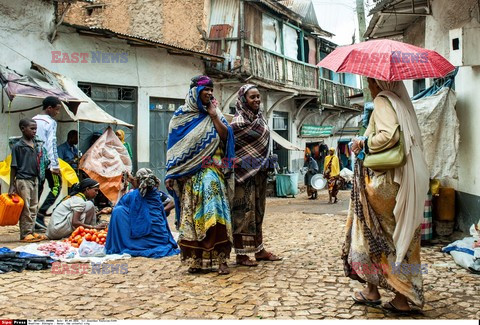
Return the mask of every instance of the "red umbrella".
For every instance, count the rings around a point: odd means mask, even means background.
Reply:
[[[335,72],[343,72],[356,74],[382,80],[390,81],[401,80],[443,77],[454,70],[455,68],[451,63],[435,51],[425,49],[408,44],[391,40],[384,39],[380,40],[374,40],[337,48],[320,62],[318,66],[326,68]]]

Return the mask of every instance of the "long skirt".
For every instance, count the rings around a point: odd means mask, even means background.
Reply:
[[[223,263],[229,258],[233,241],[231,216],[224,176],[222,172],[215,167],[202,168],[197,174],[180,183],[180,192],[181,212],[178,244],[181,250],[181,259],[184,261],[189,260],[192,267],[200,267],[204,266],[204,261],[209,262]]]
[[[267,171],[259,171],[256,175],[249,178],[243,183],[235,183],[235,196],[233,202],[232,216],[233,220],[234,238],[234,243],[235,253],[239,255],[245,255],[251,253],[259,253],[263,248],[263,239],[262,228],[265,211],[266,199],[267,175]]]
[[[339,182],[340,184],[339,176],[335,176],[333,177],[329,177],[328,180],[328,191],[330,196],[335,197],[336,197],[339,191]]]
[[[342,252],[342,256],[346,276],[361,282],[366,282],[406,296],[409,301],[418,306],[423,307],[424,301],[422,273],[426,273],[426,266],[420,264],[420,226],[411,242],[407,253],[401,264],[396,264],[396,255],[393,238],[396,223],[393,212],[396,202],[396,196],[400,185],[393,182],[393,170],[377,176],[368,175],[369,170],[363,168],[361,163],[356,163],[352,194],[346,227],[346,237]]]

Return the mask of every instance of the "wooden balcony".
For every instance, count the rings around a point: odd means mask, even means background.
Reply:
[[[317,94],[320,100],[321,104],[327,107],[350,108],[350,103],[347,97],[362,92],[362,90],[335,82],[327,79],[321,78],[320,68],[313,65],[288,58],[282,55],[250,43],[245,43],[246,51],[244,71],[252,76],[272,83],[278,86],[282,86],[299,90],[312,91]]]

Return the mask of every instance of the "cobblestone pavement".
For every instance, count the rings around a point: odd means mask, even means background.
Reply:
[[[270,263],[263,262],[256,268],[236,267],[232,259],[230,276],[219,276],[215,272],[199,275],[189,275],[177,256],[158,260],[142,258],[128,259],[128,274],[102,275],[98,274],[66,275],[53,274],[49,271],[27,271],[0,275],[0,319],[136,319],[302,319],[403,318],[385,312],[381,309],[354,304],[351,298],[353,291],[361,288],[360,284],[344,277],[340,256],[349,192],[340,193],[341,201],[336,205],[328,205],[324,191],[316,202],[307,200],[304,193],[293,199],[269,199],[264,229],[266,248],[284,257],[283,261]],[[422,248],[422,263],[428,263],[428,272],[424,279],[426,304],[423,313],[410,318],[480,319],[480,302],[477,297],[480,290],[480,276],[471,274],[454,264],[451,257],[440,252],[441,244]],[[0,231],[0,246],[18,247],[18,227],[2,227]],[[391,294],[382,291],[384,302],[391,298]]]

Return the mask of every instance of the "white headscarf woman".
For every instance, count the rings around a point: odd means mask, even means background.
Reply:
[[[414,236],[415,231],[422,223],[425,199],[428,191],[429,181],[429,171],[423,153],[423,148],[421,134],[416,114],[414,108],[407,91],[402,81],[391,82],[376,80],[376,82],[382,90],[379,94],[388,98],[392,104],[397,116],[403,134],[405,147],[406,163],[403,167],[395,168],[394,181],[400,185],[398,193],[396,197],[396,204],[393,212],[395,217],[396,223],[393,239],[396,250],[396,262],[400,264],[403,260],[411,242]]]

